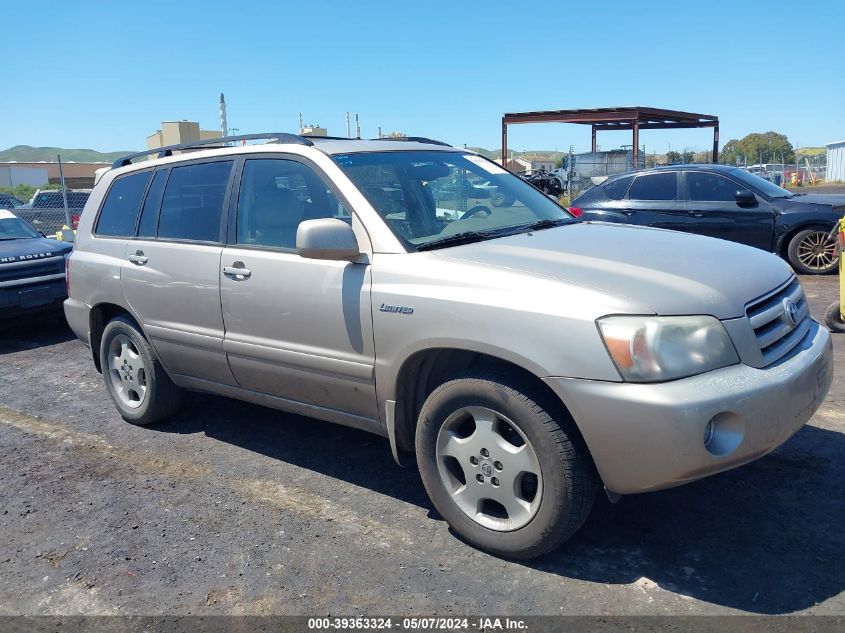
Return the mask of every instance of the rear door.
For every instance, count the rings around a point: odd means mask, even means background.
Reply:
[[[684,204],[680,194],[678,171],[661,171],[656,173],[648,173],[636,176],[628,188],[624,198],[610,203],[610,207],[625,219],[620,220],[629,223],[683,231],[686,221],[686,216]]]
[[[374,347],[370,296],[371,292],[370,264],[302,258],[296,251],[296,232],[301,221],[320,218],[337,218],[350,223],[356,222],[324,177],[309,164],[295,157],[251,158],[244,161],[235,216],[230,224],[229,243],[223,251],[221,271],[221,297],[226,330],[224,345],[234,375],[242,388],[368,420],[377,419],[374,374]],[[359,244],[366,239],[364,231],[359,231]]]
[[[233,161],[223,159],[177,165],[158,170],[152,179],[139,220],[136,238],[128,242],[122,282],[126,299],[171,375],[189,377],[230,385],[235,384],[223,350],[223,322],[220,304],[219,270],[225,224],[222,212],[228,200]]]
[[[718,173],[694,170],[684,171],[688,215],[687,230],[694,233],[734,241],[770,251],[773,245],[774,212],[768,202],[758,196],[756,205],[739,205],[736,200],[736,191],[747,188],[740,183]]]

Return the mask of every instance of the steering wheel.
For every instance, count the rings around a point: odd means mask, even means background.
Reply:
[[[484,213],[483,217],[489,217],[492,213],[491,209],[484,205],[476,205],[467,211],[461,218],[461,220],[470,219],[482,213]]]

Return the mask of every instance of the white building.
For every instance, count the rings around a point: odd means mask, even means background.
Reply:
[[[845,182],[845,141],[830,143],[826,145],[827,152],[826,182]]]

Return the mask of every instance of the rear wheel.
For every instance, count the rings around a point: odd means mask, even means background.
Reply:
[[[838,264],[837,241],[828,230],[821,228],[810,228],[798,232],[790,241],[788,248],[788,259],[793,268],[801,274],[824,274],[833,271]]]
[[[417,459],[424,484],[436,508],[454,530],[472,544],[494,553],[513,558],[529,558],[551,551],[572,536],[588,517],[598,487],[593,465],[585,449],[577,445],[554,416],[554,407],[545,404],[544,398],[528,385],[522,385],[503,375],[478,373],[450,380],[434,390],[421,409],[416,439]]]
[[[149,425],[168,417],[177,411],[181,402],[181,391],[174,385],[156,357],[154,352],[132,319],[126,316],[117,316],[106,325],[101,341],[100,355],[103,378],[109,395],[123,418],[130,423],[138,425]]]

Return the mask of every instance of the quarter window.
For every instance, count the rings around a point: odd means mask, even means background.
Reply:
[[[233,161],[218,161],[182,166],[173,168],[165,188],[160,214],[158,230],[158,238],[214,242],[219,240],[223,204],[227,185]]]
[[[146,171],[117,178],[112,184],[107,194],[98,219],[95,234],[102,236],[115,237],[131,237],[134,233],[135,225],[142,197],[152,172]]]
[[[168,171],[165,169],[156,172],[148,191],[141,213],[141,217],[138,228],[138,238],[154,238],[156,235],[157,214],[162,200],[162,196],[167,178]]]
[[[677,195],[677,172],[667,172],[665,173],[650,174],[637,177],[631,187],[628,193],[628,198],[633,200],[663,201],[676,199]]]
[[[732,181],[722,176],[716,174],[703,172],[687,172],[686,177],[687,185],[689,192],[689,199],[695,201],[726,201],[735,202],[735,196],[739,186]]]
[[[237,244],[292,249],[296,248],[296,235],[299,224],[305,220],[323,218],[337,218],[349,222],[351,217],[326,184],[312,169],[299,162],[283,159],[259,159],[245,161],[238,203],[237,226]]]
[[[607,198],[614,200],[621,200],[625,194],[634,177],[632,176],[620,178],[611,182],[604,187],[604,192]]]

